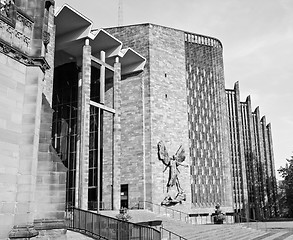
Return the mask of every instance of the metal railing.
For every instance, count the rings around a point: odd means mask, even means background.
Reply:
[[[166,207],[161,205],[146,201],[138,201],[140,202],[130,209],[140,209],[151,210],[152,212],[160,214],[165,215],[174,219],[175,219],[189,223],[189,214],[185,213],[181,211]]]
[[[140,225],[128,222],[105,216],[99,214],[84,210],[75,208],[70,208],[67,212],[68,229],[75,231],[77,231],[94,238],[112,240],[114,239],[119,240],[161,240],[161,233],[157,230],[150,227]]]
[[[177,234],[166,229],[162,227],[160,227],[161,235],[161,240],[187,240],[187,239]]]

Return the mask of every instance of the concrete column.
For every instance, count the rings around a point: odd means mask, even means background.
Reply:
[[[100,103],[103,104],[105,103],[105,65],[101,65],[100,68]],[[105,62],[105,53],[106,52],[102,51],[100,53],[100,60],[103,62]]]
[[[121,127],[120,123],[121,113],[120,108],[121,110],[121,65],[119,62],[119,58],[117,57],[115,61],[114,68],[113,89],[114,87],[114,108],[116,112],[114,116],[114,120],[113,143],[113,171],[112,169],[113,175],[112,173],[113,178],[112,182],[113,186],[112,191],[112,208],[115,209],[120,209],[120,175],[121,167],[120,163],[121,147]]]
[[[97,168],[97,211],[99,214],[100,206],[100,200],[101,202],[100,196],[101,190],[100,192],[101,184],[101,169],[101,146],[103,143],[103,137],[101,129],[103,129],[103,110],[99,108],[98,119],[99,126],[98,133],[98,149]],[[104,105],[105,103],[105,65],[101,65],[100,68],[100,103]],[[105,52],[101,50],[100,55],[100,59],[104,64],[105,62]]]
[[[91,47],[89,44],[89,40],[87,39],[83,48],[82,67],[82,77],[79,82],[79,89],[78,110],[78,144],[77,148],[79,149],[79,181],[77,186],[78,188],[78,194],[77,205],[79,208],[87,210],[88,208],[88,182],[89,160],[89,142],[90,120],[90,96],[91,74]]]

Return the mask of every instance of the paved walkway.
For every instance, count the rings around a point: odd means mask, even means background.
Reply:
[[[68,230],[67,229],[66,237],[67,235],[67,240],[92,240],[93,238],[88,237],[80,233],[75,232]]]

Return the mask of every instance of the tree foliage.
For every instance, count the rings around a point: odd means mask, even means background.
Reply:
[[[291,159],[287,159],[287,162],[285,167],[280,167],[282,168],[278,169],[279,174],[282,176],[283,180],[281,184],[280,185],[280,190],[284,193],[283,195],[283,199],[279,202],[284,206],[282,206],[285,211],[284,216],[292,218],[293,216],[293,156],[291,156]]]

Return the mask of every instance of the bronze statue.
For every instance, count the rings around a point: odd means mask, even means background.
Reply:
[[[167,195],[161,204],[163,205],[167,205],[167,206],[176,204],[186,200],[186,195],[183,190],[180,184],[178,176],[180,172],[178,168],[178,166],[182,166],[187,167],[189,166],[182,163],[185,161],[185,152],[181,145],[174,156],[173,157],[169,157],[169,155],[163,142],[161,140],[158,144],[158,157],[163,163],[166,166],[163,172],[165,172],[168,168],[169,170],[169,176],[167,184]],[[177,196],[173,199],[169,194],[170,188],[176,186],[177,192]]]

